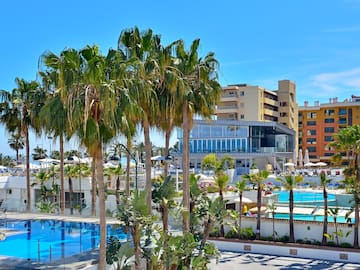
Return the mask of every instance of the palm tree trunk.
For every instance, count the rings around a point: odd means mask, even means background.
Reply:
[[[169,150],[170,134],[171,136],[170,132],[172,131],[166,131],[165,136],[165,154],[164,152],[165,158],[164,175],[164,181],[167,178],[168,174],[168,164],[166,158],[167,158],[169,154]]]
[[[260,240],[260,236],[261,222],[261,199],[262,192],[261,183],[258,183],[257,196],[257,217],[256,234],[256,239],[259,240]]]
[[[73,215],[73,188],[72,179],[70,176],[68,179],[69,190],[69,194],[70,208],[70,214]]]
[[[25,127],[25,135],[26,153],[26,180],[27,194],[26,211],[29,212],[31,211],[31,192],[30,173],[30,151],[29,138],[28,127]]]
[[[98,269],[101,270],[105,270],[106,268],[106,224],[105,201],[104,183],[103,174],[103,160],[102,145],[100,142],[96,150],[98,150],[97,155],[95,155],[96,176],[97,176],[98,183],[99,205],[100,232],[100,239],[99,258],[99,262]]]
[[[65,194],[64,175],[64,145],[63,136],[61,133],[59,137],[60,163],[60,204],[61,214],[64,214],[65,212]]]
[[[325,235],[327,234],[328,218],[328,198],[326,189],[325,184],[323,188],[324,206],[324,215],[323,230],[322,245],[326,245],[327,241],[327,237]]]
[[[360,203],[359,198],[359,190],[360,174],[359,167],[358,154],[355,154],[355,160],[354,165],[355,167],[356,177],[354,185],[354,212],[355,216],[354,239],[354,245],[353,243],[354,248],[359,248],[359,203]]]
[[[290,189],[289,196],[289,223],[290,229],[289,242],[294,242],[294,225],[293,214],[294,202],[293,193],[293,189]]]
[[[182,159],[183,179],[183,205],[184,209],[183,216],[183,233],[189,232],[190,228],[190,194],[189,171],[189,135],[190,131],[188,115],[187,102],[184,102],[183,109],[183,151]]]
[[[130,196],[130,158],[131,158],[129,153],[127,151],[126,153],[126,162],[127,160],[126,167],[126,197],[125,199],[127,204],[128,199]],[[128,138],[127,141],[127,147],[130,151],[131,147],[131,138]]]
[[[132,229],[132,234],[134,249],[135,262],[134,266],[135,270],[140,270],[141,268],[141,263],[140,259],[141,257],[140,240],[140,234],[139,229],[137,224],[135,224]]]
[[[120,177],[118,174],[116,181],[116,205],[119,206],[120,204]]]
[[[241,236],[241,229],[242,217],[243,211],[242,207],[243,209],[242,202],[242,192],[240,192],[239,195],[239,223],[238,236],[239,240]]]
[[[148,209],[148,213],[151,214],[152,210],[152,195],[151,191],[152,187],[151,176],[151,147],[149,127],[149,123],[146,117],[145,117],[143,122],[144,126],[143,125],[144,133],[144,138],[145,146],[146,158],[145,156],[146,162],[146,183],[145,187],[147,192],[146,197],[146,201]]]
[[[224,223],[223,219],[221,219],[220,230],[220,237],[224,237],[225,233],[224,230],[224,226],[223,221]],[[223,193],[222,189],[220,189],[219,192],[219,196],[222,203],[224,202]]]
[[[92,216],[96,216],[96,196],[97,198],[96,191],[97,183],[96,178],[96,174],[95,176],[96,170],[95,162],[94,157],[91,166],[92,175],[91,194],[91,214]]]

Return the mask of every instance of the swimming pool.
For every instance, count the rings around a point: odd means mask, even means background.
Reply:
[[[49,262],[61,259],[87,251],[98,248],[100,240],[99,225],[97,224],[81,222],[70,222],[54,220],[37,220],[7,221],[1,220],[2,224],[0,229],[6,229],[9,233],[4,241],[0,241],[0,255],[15,257],[40,262]],[[111,225],[107,225],[107,237],[115,236],[119,239],[126,239],[126,235],[119,226]]]
[[[297,214],[293,214],[294,220],[312,221],[316,221],[323,222],[324,220],[324,216],[319,215],[315,215]],[[289,219],[289,214],[283,213],[275,213],[274,218],[277,219]],[[338,222],[336,223],[348,223],[344,216],[338,216],[336,221]],[[334,222],[334,217],[333,217],[329,215],[328,218],[328,222]],[[352,219],[350,223],[354,222],[353,221]]]
[[[292,193],[294,193],[294,203],[297,204],[307,204],[318,205],[323,202],[323,193],[321,192],[316,192],[298,191],[296,190]],[[274,192],[274,194],[278,196],[278,202],[281,203],[289,203],[289,192],[284,190],[278,192]],[[331,205],[335,205],[336,201],[336,195],[334,194],[328,194],[328,204]]]

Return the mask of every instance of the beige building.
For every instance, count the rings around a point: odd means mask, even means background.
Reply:
[[[254,86],[246,84],[237,84],[224,87],[219,104],[216,111],[217,119],[222,120],[236,120],[259,121],[273,121],[285,125],[296,132],[296,139],[298,135],[298,108],[296,100],[296,87],[295,83],[289,80],[280,80],[278,83],[278,90],[269,90],[259,86]],[[298,148],[296,143],[295,149]]]

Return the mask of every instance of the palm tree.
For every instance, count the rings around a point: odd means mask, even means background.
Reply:
[[[26,164],[26,181],[27,191],[26,210],[31,211],[30,163],[30,153],[29,130],[31,127],[37,132],[39,132],[39,121],[36,117],[43,104],[45,97],[44,91],[41,89],[36,81],[32,81],[28,82],[23,79],[16,78],[15,80],[17,87],[12,90],[11,93],[4,90],[0,90],[0,97],[1,101],[0,106],[0,120],[6,127],[9,132],[20,131],[25,138]]]
[[[36,146],[33,150],[33,151],[32,155],[34,160],[36,160],[43,159],[47,157],[47,153],[46,155],[47,150],[38,146]]]
[[[240,237],[241,224],[241,220],[243,213],[243,207],[242,203],[243,197],[243,192],[245,191],[246,187],[246,181],[244,180],[239,180],[236,185],[237,191],[239,195],[239,235]]]
[[[215,177],[215,183],[217,187],[218,188],[220,201],[225,205],[223,193],[227,186],[229,176],[226,174],[222,171],[221,171],[217,173]],[[221,220],[220,225],[220,237],[224,237],[225,232],[224,231],[224,227],[223,220]]]
[[[301,182],[302,180],[303,182],[303,177],[300,175],[292,176],[294,175],[286,175],[284,179],[282,179],[282,182],[284,187],[288,192],[289,190],[289,223],[290,229],[289,242],[294,242],[294,219],[293,215],[294,205],[294,200],[293,189],[295,188],[296,184]]]
[[[323,232],[322,245],[326,245],[327,240],[326,233],[327,235],[328,216],[328,194],[326,189],[327,183],[328,185],[331,181],[331,179],[327,179],[326,176],[325,172],[322,171],[320,174],[320,183],[323,189],[324,207],[324,215],[323,228]]]
[[[126,89],[120,77],[110,81],[112,69],[107,64],[107,59],[100,52],[98,46],[87,46],[79,52],[82,60],[81,69],[81,79],[78,84],[73,87],[71,92],[67,95],[65,104],[69,107],[69,119],[73,126],[76,130],[82,144],[86,147],[87,151],[93,158],[95,163],[98,186],[99,205],[100,235],[99,269],[105,269],[106,259],[106,223],[105,200],[103,169],[103,145],[108,143],[118,134],[124,116],[123,111],[124,106],[131,102],[128,98]]]
[[[349,163],[349,167],[344,171],[345,177],[345,181],[351,189],[353,193],[354,201],[354,212],[355,216],[354,233],[354,248],[359,248],[359,225],[360,221],[359,219],[360,187],[360,170],[359,166],[360,150],[360,125],[355,125],[353,126],[349,126],[343,129],[340,129],[334,136],[334,141],[329,144],[337,150],[342,152],[346,152],[348,157]]]
[[[62,214],[64,214],[65,208],[64,170],[64,138],[68,139],[72,136],[70,127],[73,126],[68,121],[68,108],[65,107],[64,98],[73,86],[73,85],[79,81],[80,57],[76,50],[72,49],[66,49],[61,52],[59,56],[51,52],[47,52],[41,55],[39,69],[46,68],[46,70],[39,72],[43,82],[43,86],[47,91],[49,95],[46,103],[42,109],[39,116],[43,127],[47,133],[51,134],[53,138],[59,138],[60,179],[60,209]]]
[[[23,149],[25,145],[24,139],[19,131],[14,131],[16,132],[11,133],[11,137],[8,139],[8,143],[11,149],[15,150],[16,154],[16,161],[20,160],[19,159],[19,150]]]
[[[176,100],[176,113],[182,114],[183,146],[183,155],[182,159],[183,169],[183,204],[185,211],[183,217],[183,231],[188,233],[190,226],[190,222],[189,218],[190,206],[189,165],[189,138],[190,132],[193,122],[193,115],[198,114],[205,118],[209,118],[213,113],[218,100],[220,96],[221,88],[217,80],[217,67],[218,63],[214,56],[214,53],[209,53],[203,58],[199,58],[198,51],[200,40],[196,38],[187,52],[182,41],[178,41],[176,48],[176,58],[175,66],[181,73],[178,83],[177,91],[175,96]]]
[[[258,240],[260,239],[261,219],[261,211],[262,193],[263,185],[262,181],[266,179],[269,175],[268,171],[263,170],[253,174],[247,174],[243,176],[243,179],[249,182],[257,185],[257,216],[256,235],[256,239]]]
[[[119,38],[118,47],[126,57],[131,65],[133,74],[133,79],[130,85],[130,95],[136,103],[141,111],[136,115],[136,120],[140,123],[144,133],[145,151],[146,153],[145,158],[146,180],[145,188],[147,191],[147,202],[148,210],[151,211],[151,205],[152,201],[151,196],[151,188],[152,184],[151,179],[151,152],[150,127],[154,126],[158,109],[158,101],[153,82],[157,80],[156,73],[157,66],[154,59],[154,52],[160,43],[160,36],[154,35],[151,28],[141,33],[137,27],[128,30],[122,32]]]

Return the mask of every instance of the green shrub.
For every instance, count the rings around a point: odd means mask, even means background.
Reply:
[[[233,229],[229,231],[225,234],[225,236],[223,237],[228,238],[237,238],[238,236],[238,232],[235,230]]]
[[[330,241],[326,243],[328,244],[326,245],[331,246],[336,246],[336,243],[332,241]]]
[[[353,247],[352,244],[345,242],[343,243],[342,244],[341,242],[340,247],[347,248],[352,248]]]
[[[321,242],[317,240],[314,239],[312,243],[314,245],[321,245]]]
[[[254,233],[252,228],[250,227],[246,228],[242,228],[240,231],[240,239],[250,240],[254,240],[256,238],[256,234]]]
[[[298,239],[297,238],[296,243],[300,244],[304,244],[304,240],[302,239]]]
[[[210,232],[210,237],[219,237],[220,233],[219,232],[219,227],[214,227],[211,233]]]
[[[281,237],[280,240],[280,241],[285,243],[289,242],[289,238],[290,239],[288,235],[285,235]]]

